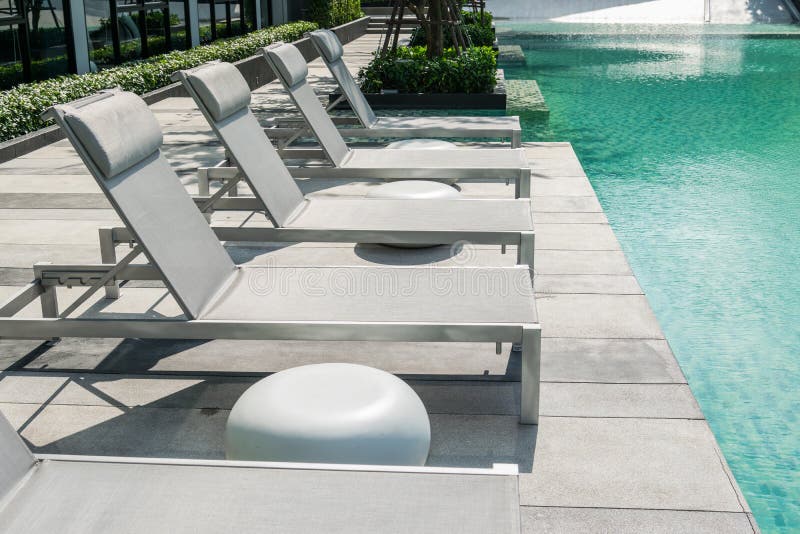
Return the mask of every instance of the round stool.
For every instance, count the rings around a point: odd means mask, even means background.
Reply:
[[[417,395],[406,383],[389,373],[366,366],[340,363],[325,363],[298,367],[279,372],[255,383],[237,400],[227,421],[225,433],[226,458],[234,460],[385,465],[425,465],[430,445],[430,425],[426,409]]]
[[[454,149],[459,148],[453,143],[437,139],[407,139],[389,143],[386,147],[387,149],[400,150],[406,149],[417,150],[431,150]],[[453,184],[458,180],[454,178],[452,179],[444,179],[438,180],[444,183]]]
[[[368,198],[391,199],[456,199],[461,198],[461,193],[455,187],[439,182],[420,180],[403,180],[401,181],[389,182],[372,188],[366,195]],[[384,244],[384,246],[409,249],[420,248],[429,248],[441,245],[439,244]]]
[[[454,199],[461,198],[461,193],[454,187],[441,182],[420,180],[403,180],[385,183],[371,188],[365,197],[369,198],[392,199],[409,199],[413,200],[422,199]]]

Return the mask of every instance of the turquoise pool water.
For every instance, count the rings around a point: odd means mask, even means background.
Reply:
[[[601,27],[500,25],[501,44],[520,44],[526,53],[526,67],[505,67],[507,78],[536,79],[552,112],[547,125],[523,117],[526,140],[571,140],[613,227],[757,519],[764,532],[800,532],[800,254],[800,40],[737,35],[743,28]],[[538,32],[574,33],[569,37]]]

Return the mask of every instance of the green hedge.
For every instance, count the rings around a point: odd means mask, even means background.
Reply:
[[[364,16],[361,6],[361,0],[312,0],[308,11],[309,18],[323,28],[328,28],[341,25]]]
[[[496,53],[489,47],[475,47],[468,49],[458,56],[452,48],[446,48],[444,58],[427,59],[425,47],[401,47],[395,52],[377,56],[368,66],[361,69],[359,75],[364,92],[377,93],[384,89],[397,90],[402,93],[484,93],[492,91],[496,83]]]
[[[177,70],[190,68],[215,59],[231,62],[241,60],[257,53],[258,49],[276,41],[293,41],[301,38],[304,33],[316,29],[317,25],[309,22],[296,22],[253,32],[244,36],[218,41],[186,51],[176,51],[94,73],[64,76],[30,84],[22,84],[7,91],[0,92],[0,142],[40,129],[46,125],[38,116],[53,104],[63,103],[92,94],[98,90],[119,86],[126,90],[142,94],[172,83],[170,79],[171,74]]]

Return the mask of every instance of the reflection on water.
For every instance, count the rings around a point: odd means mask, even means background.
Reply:
[[[766,532],[800,532],[800,329],[796,323],[800,313],[800,98],[800,40],[729,36],[732,29],[690,34],[669,28],[628,27],[623,35],[600,35],[586,28],[554,27],[560,36],[537,35],[542,27],[502,25],[503,43],[521,44],[527,57],[526,67],[506,68],[507,78],[536,78],[551,110],[549,124],[525,121],[526,140],[571,140],[618,236],[762,529]]]

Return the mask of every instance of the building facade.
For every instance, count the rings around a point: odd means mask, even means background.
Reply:
[[[302,17],[301,3],[291,0],[0,0],[0,91],[24,82],[38,80],[69,73],[86,73],[172,50],[186,49],[224,37],[236,35],[271,25],[279,24]]]

